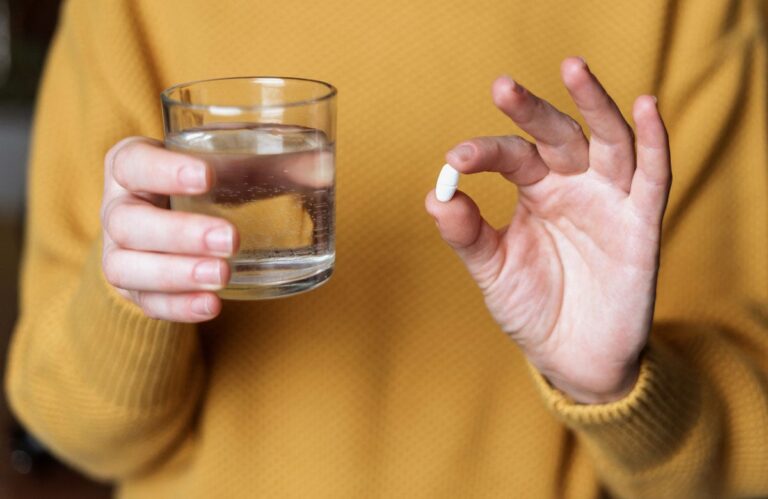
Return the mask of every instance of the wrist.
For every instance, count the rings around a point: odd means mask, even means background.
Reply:
[[[539,371],[549,384],[576,402],[582,404],[606,404],[620,400],[629,394],[635,386],[639,376],[640,366],[640,359],[636,360],[619,369],[613,373],[603,372],[595,370],[597,376],[589,376],[597,379],[593,383],[588,380],[574,380],[555,372],[539,369]]]

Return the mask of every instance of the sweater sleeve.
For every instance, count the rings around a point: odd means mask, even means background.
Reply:
[[[22,297],[20,318],[11,341],[5,385],[11,408],[20,421],[58,457],[98,479],[114,479],[134,475],[173,452],[190,433],[190,424],[202,390],[204,374],[198,337],[195,327],[150,319],[108,285],[102,275],[99,213],[103,180],[103,158],[110,145],[129,135],[158,135],[157,84],[141,48],[135,13],[121,3],[71,1],[64,6],[59,28],[52,45],[37,105],[31,154],[26,239],[21,283]]]
[[[631,393],[621,401],[603,405],[579,405],[554,389],[532,368],[535,381],[547,405],[574,433],[592,459],[602,483],[617,497],[689,498],[724,497],[762,497],[768,495],[768,237],[768,161],[766,119],[766,59],[765,18],[760,16],[758,2],[742,2],[734,10],[713,15],[713,4],[726,8],[726,2],[679,2],[675,24],[688,24],[687,28],[673,30],[658,92],[661,109],[670,130],[674,181],[673,192],[665,220],[655,320],[651,340],[643,356],[639,380]],[[674,35],[675,30],[686,34],[684,38]]]

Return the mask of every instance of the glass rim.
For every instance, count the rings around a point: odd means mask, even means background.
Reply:
[[[337,88],[331,84],[321,80],[299,77],[275,76],[235,76],[233,77],[226,77],[196,80],[174,84],[161,92],[161,99],[164,104],[171,105],[176,105],[191,109],[204,110],[208,110],[212,108],[219,110],[256,111],[266,109],[273,109],[295,107],[313,104],[328,100],[337,95]],[[189,103],[183,102],[174,98],[170,97],[171,93],[181,88],[199,84],[225,81],[230,80],[281,80],[306,82],[318,84],[325,87],[328,92],[318,97],[293,101],[289,101],[279,104],[233,105],[224,105]]]

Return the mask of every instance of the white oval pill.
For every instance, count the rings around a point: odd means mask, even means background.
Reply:
[[[460,173],[454,168],[448,164],[445,164],[442,168],[438,177],[435,190],[437,201],[446,202],[451,200],[457,189]]]

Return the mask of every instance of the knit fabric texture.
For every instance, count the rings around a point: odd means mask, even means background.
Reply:
[[[768,495],[768,183],[765,3],[755,0],[617,0],[612,2],[400,0],[382,2],[210,0],[71,0],[65,4],[38,102],[32,153],[21,318],[13,337],[5,383],[11,406],[23,423],[60,458],[95,478],[116,481],[120,498],[592,498],[605,491],[616,497],[694,498]],[[671,137],[674,183],[665,222],[655,322],[636,387],[625,399],[606,405],[579,405],[549,386],[490,318],[480,293],[459,260],[441,240],[422,204],[450,147],[472,136],[521,133],[491,102],[490,85],[496,76],[507,73],[584,124],[559,79],[559,62],[568,55],[582,55],[628,117],[636,95],[656,94]],[[240,75],[302,76],[330,81],[339,89],[337,185],[337,265],[331,281],[313,292],[279,300],[225,303],[221,317],[198,326],[152,320],[114,291],[102,277],[99,216],[105,151],[130,134],[162,138],[159,91],[177,82]],[[476,200],[491,223],[501,226],[509,222],[517,198],[514,186],[495,173],[463,177],[461,188]]]

